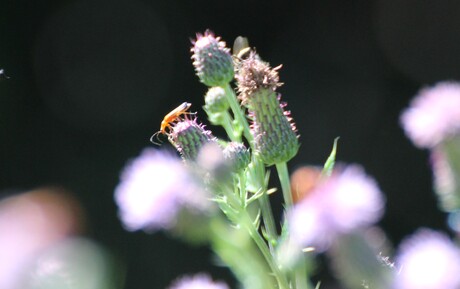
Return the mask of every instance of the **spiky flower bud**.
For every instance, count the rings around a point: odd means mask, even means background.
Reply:
[[[196,119],[191,120],[189,119],[185,119],[176,123],[173,127],[168,139],[175,147],[181,155],[184,160],[189,161],[195,161],[201,148],[206,144],[215,141],[215,138],[209,130],[205,130],[204,125],[197,123]]]
[[[215,114],[223,112],[229,109],[229,104],[226,98],[225,90],[221,87],[211,87],[208,91],[205,96],[205,104],[204,108],[208,113]]]
[[[262,61],[258,55],[253,51],[251,51],[246,59],[239,60],[239,64],[237,67],[237,73],[235,77],[237,81],[239,96],[243,104],[247,104],[252,94],[261,89],[265,89],[274,91],[283,84],[279,80],[278,70],[281,68],[281,65],[274,68],[271,68],[268,63]]]
[[[270,165],[288,161],[296,155],[299,147],[298,138],[295,125],[290,116],[290,111],[284,111],[286,104],[280,102],[280,95],[275,92],[276,88],[282,85],[279,81],[278,70],[281,66],[275,68],[271,68],[268,63],[261,61],[257,54],[251,52],[248,58],[241,61],[236,77],[238,84],[238,88],[242,102],[248,108],[249,116],[252,120],[251,131],[254,138],[254,147],[257,153],[265,164]]]
[[[234,142],[230,142],[223,151],[224,158],[229,161],[232,171],[238,173],[242,171],[249,165],[250,161],[250,153],[243,143]]]
[[[203,34],[197,34],[197,40],[193,42],[193,47],[191,48],[193,64],[195,68],[197,76],[198,76],[201,82],[210,87],[217,86],[222,86],[228,84],[233,79],[234,75],[233,61],[229,50],[226,46],[225,42],[220,41],[220,37],[216,37],[208,30]]]

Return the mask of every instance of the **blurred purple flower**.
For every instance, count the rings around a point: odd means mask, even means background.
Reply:
[[[142,152],[140,156],[130,162],[125,168],[121,175],[121,180],[115,191],[115,199],[119,209],[119,214],[123,223],[128,230],[133,230],[144,229],[150,231],[171,228],[175,223],[175,219],[182,208],[194,209],[200,211],[206,210],[210,204],[204,192],[179,158],[162,151],[147,148]]]
[[[186,276],[179,279],[174,282],[168,289],[228,289],[227,285],[221,282],[213,282],[211,278],[204,274],[198,274],[193,276]]]
[[[26,288],[21,285],[31,264],[35,261],[37,256],[43,251],[55,245],[75,232],[76,227],[74,222],[76,217],[71,210],[77,208],[72,205],[69,199],[50,189],[42,188],[4,199],[0,201],[0,288]]]
[[[431,148],[443,141],[445,139],[459,132],[460,130],[460,83],[454,82],[441,82],[432,87],[423,89],[412,101],[409,108],[404,111],[401,116],[401,123],[407,135],[413,142],[417,146],[421,148]]]
[[[456,289],[460,288],[460,249],[452,243],[446,235],[426,229],[419,231],[408,239],[403,241],[400,246],[396,263],[400,267],[400,271],[395,280],[394,289]]]
[[[298,203],[288,215],[288,222],[293,240],[303,246],[313,246],[319,251],[325,251],[338,235],[349,233],[357,229],[371,225],[379,220],[383,214],[384,204],[384,198],[375,180],[365,174],[362,168],[356,165],[350,165],[342,169],[338,169],[332,174],[330,178],[324,180],[319,183],[308,196]]]

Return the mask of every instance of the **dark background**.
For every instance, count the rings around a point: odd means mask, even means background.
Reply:
[[[444,79],[460,79],[460,2],[411,0],[351,1],[338,0],[304,1],[141,1],[101,0],[62,1],[1,0],[0,5],[0,68],[4,68],[10,79],[0,81],[0,188],[5,195],[46,185],[62,186],[74,194],[87,212],[87,234],[116,254],[127,266],[126,288],[165,288],[177,275],[210,270],[215,277],[232,281],[226,270],[215,267],[207,247],[194,248],[162,234],[128,233],[121,227],[112,195],[125,162],[150,144],[148,139],[158,128],[164,114],[184,101],[191,102],[201,116],[205,89],[195,76],[190,57],[190,38],[210,27],[231,46],[237,35],[246,35],[262,57],[273,65],[284,64],[279,76],[285,85],[280,89],[300,132],[302,146],[299,154],[290,164],[292,169],[302,164],[322,164],[329,153],[335,136],[340,136],[338,159],[344,162],[362,164],[378,181],[387,198],[387,212],[381,224],[395,244],[418,227],[444,228],[445,216],[436,209],[436,200],[431,190],[431,176],[427,152],[415,148],[405,136],[399,125],[399,115],[420,88]],[[273,202],[279,210],[280,197],[274,196]]]

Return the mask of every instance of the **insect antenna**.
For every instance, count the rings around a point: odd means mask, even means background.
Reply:
[[[157,132],[153,134],[150,138],[150,142],[156,145],[161,146],[162,142],[159,138],[159,133],[160,135],[161,131],[157,131]],[[155,137],[158,142],[155,142],[154,138],[155,140]]]

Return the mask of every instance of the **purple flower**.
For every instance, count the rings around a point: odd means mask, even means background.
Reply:
[[[77,217],[72,209],[78,209],[70,198],[64,196],[63,191],[55,191],[50,188],[45,188],[34,190],[29,192],[4,199],[0,201],[0,288],[25,288],[21,285],[32,263],[36,260],[37,256],[43,251],[55,246],[56,244],[75,232]]]
[[[403,241],[400,246],[398,256],[396,261],[401,270],[395,280],[394,288],[399,289],[455,289],[460,288],[460,249],[452,243],[446,235],[425,229],[416,233],[408,239]]]
[[[318,184],[309,195],[298,203],[288,215],[288,222],[293,240],[303,246],[313,246],[319,251],[325,251],[336,237],[373,224],[379,220],[383,213],[384,203],[384,198],[374,179],[366,175],[362,168],[356,165],[351,165],[337,170],[328,178],[318,183]]]
[[[175,223],[175,219],[182,208],[195,209],[201,211],[207,209],[210,203],[202,190],[181,160],[170,154],[157,150],[147,148],[142,152],[140,156],[127,165],[121,175],[121,181],[115,190],[115,199],[119,209],[119,214],[123,223],[128,230],[133,230],[144,229],[148,230],[167,229],[172,227]]]
[[[221,282],[213,282],[211,278],[204,274],[199,274],[194,276],[186,276],[179,279],[174,282],[168,289],[228,289],[227,285]]]
[[[433,87],[422,89],[416,97],[412,101],[410,107],[403,112],[401,116],[401,123],[407,135],[413,142],[417,146],[421,148],[431,148],[443,141],[445,139],[460,132],[460,83],[454,82],[440,82]]]

